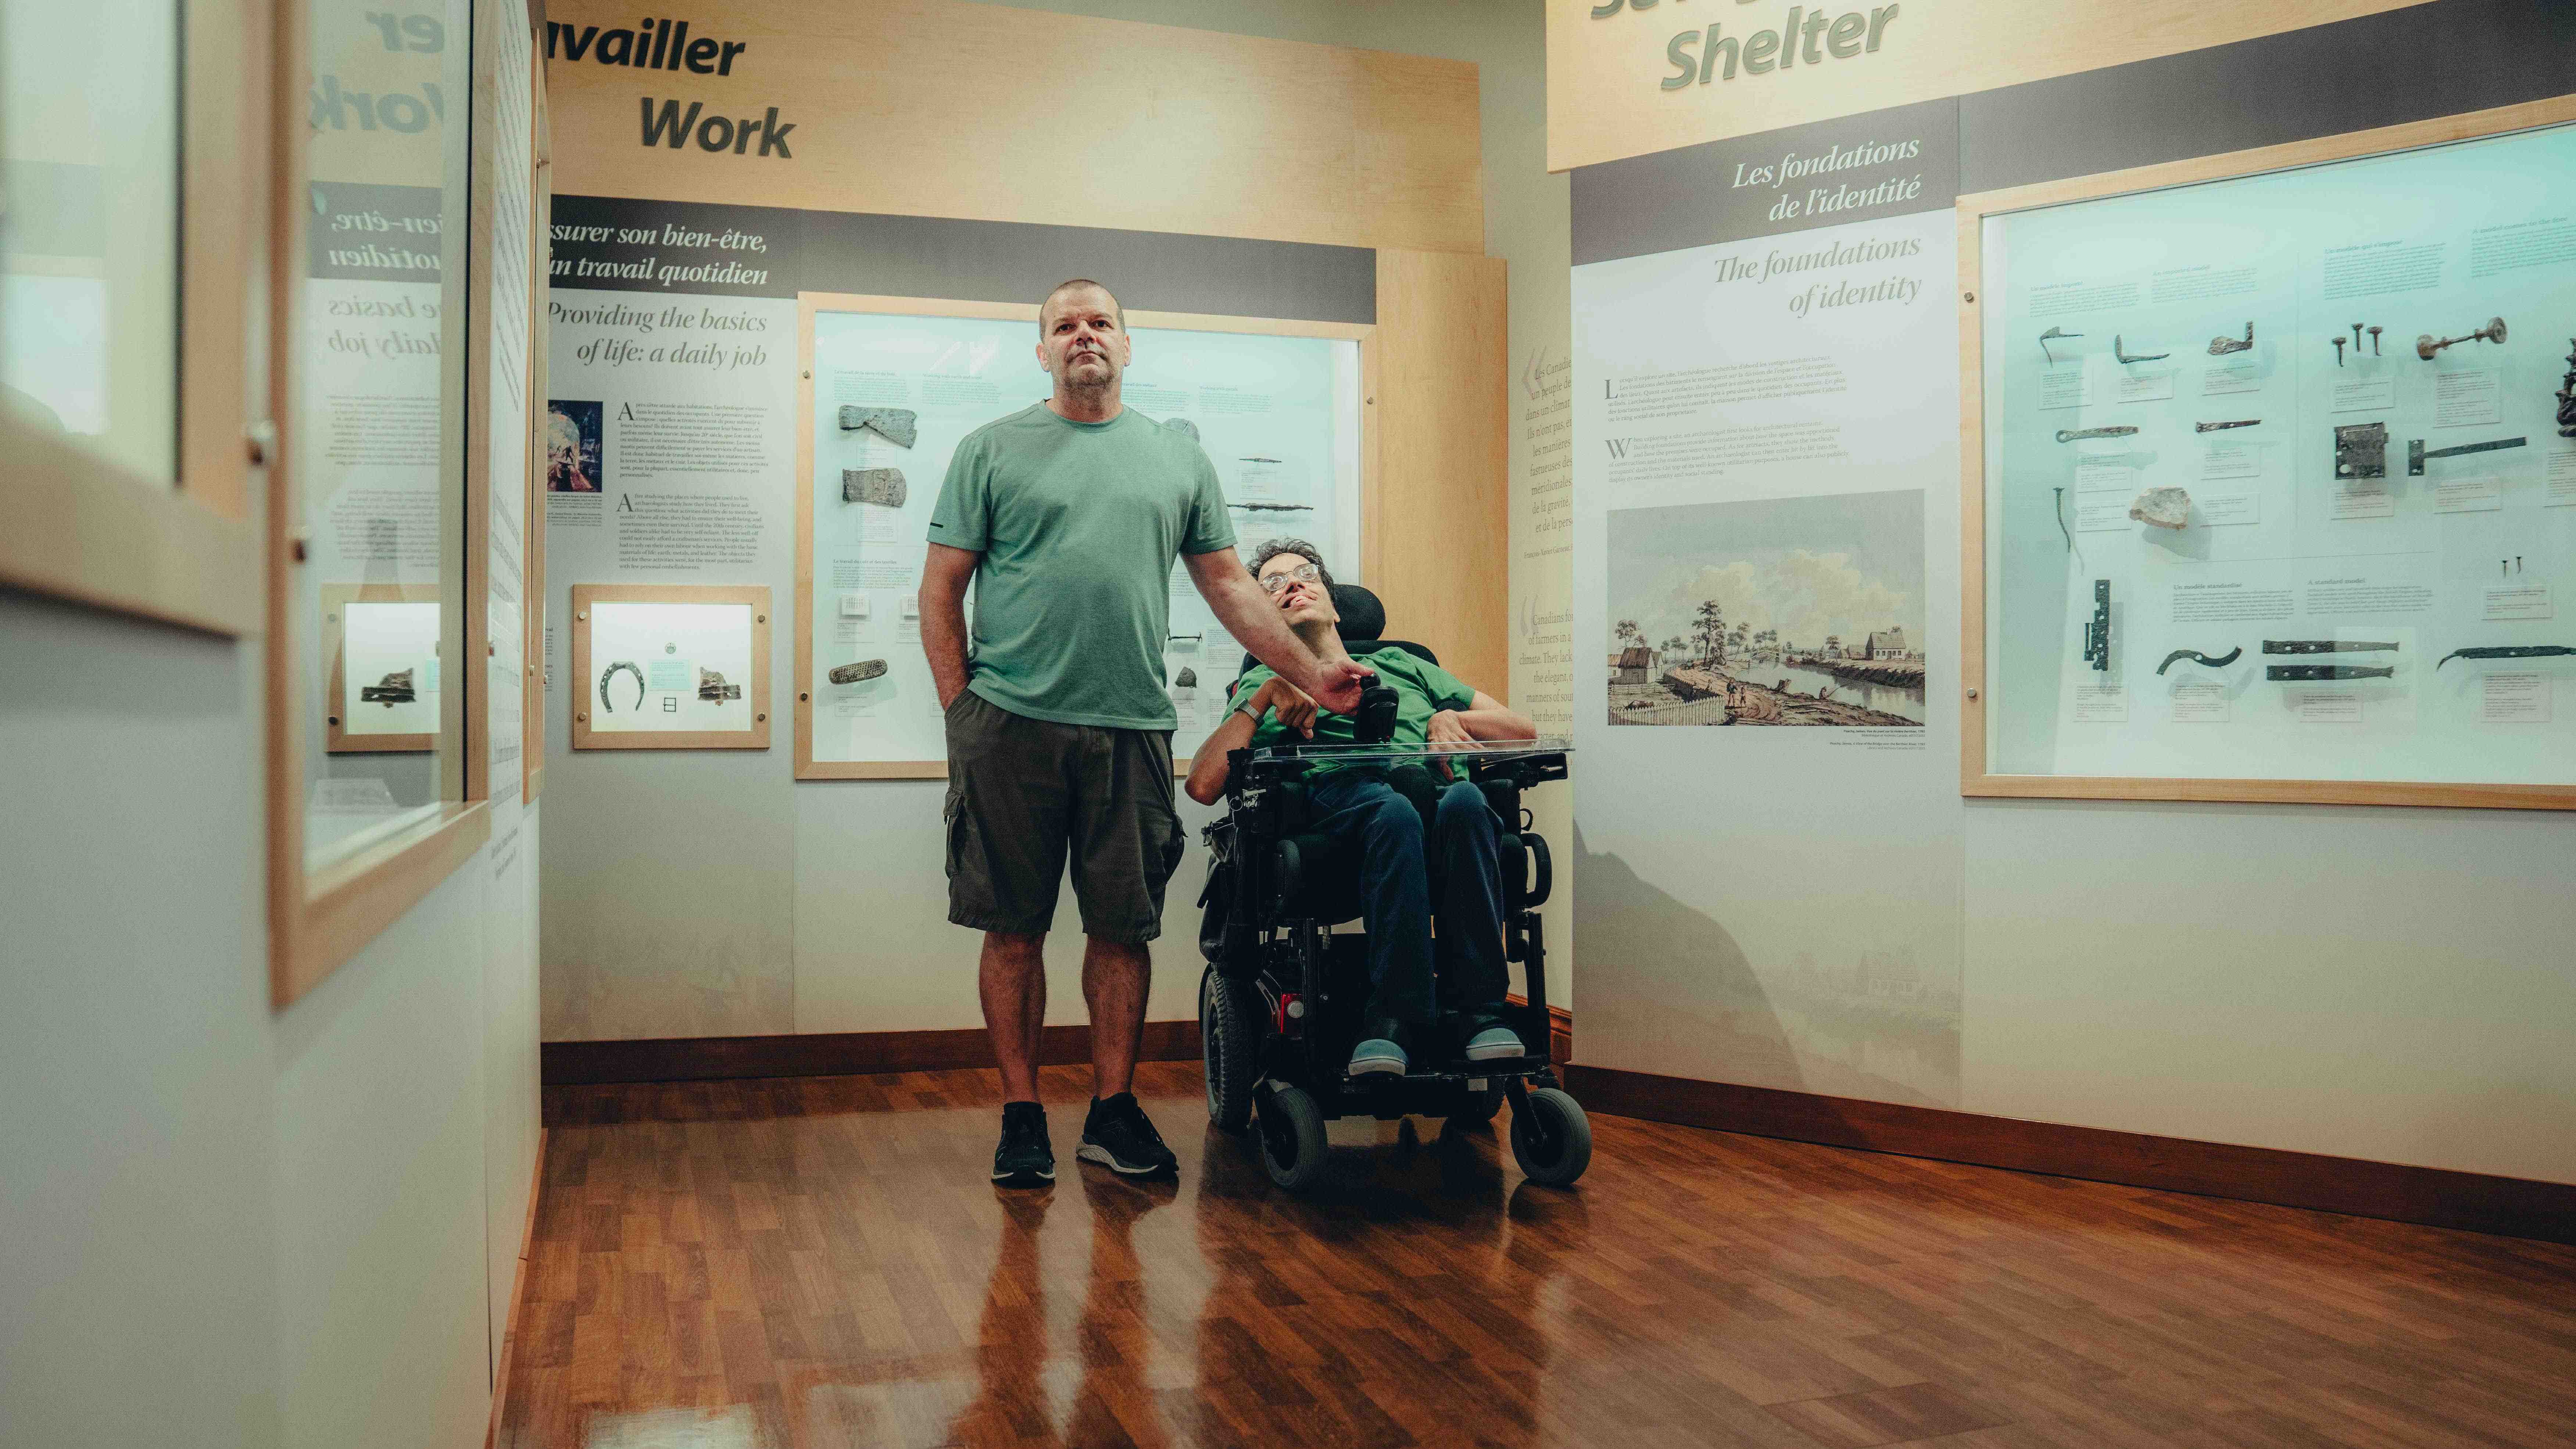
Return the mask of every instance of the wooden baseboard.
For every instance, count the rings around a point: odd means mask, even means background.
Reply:
[[[814,1076],[992,1067],[996,1061],[984,1028],[951,1030],[772,1035],[542,1043],[541,1081],[551,1085]],[[1194,1019],[1145,1023],[1139,1058],[1148,1061],[1198,1060],[1201,1052],[1198,1022]],[[1091,1061],[1089,1026],[1047,1026],[1041,1043],[1041,1065],[1077,1065]]]
[[[547,1129],[541,1127],[537,1142],[529,1196],[511,1289],[510,1307],[506,1317],[501,1349],[494,1366],[485,1449],[494,1449],[499,1444],[508,1388],[521,1326],[520,1310],[525,1298],[527,1270],[533,1247],[533,1233],[545,1175]]]
[[[2088,1128],[1574,1065],[1562,1069],[1567,1086],[1591,1112],[1962,1163],[2566,1243],[2576,1243],[2576,1185]]]
[[[1551,1004],[1548,1009],[1550,1021],[1550,1061],[1560,1064],[1570,1062],[1572,1054],[1572,1030],[1570,1010]],[[1527,1006],[1526,997],[1515,994],[1506,997],[1507,1003],[1516,1006]]]

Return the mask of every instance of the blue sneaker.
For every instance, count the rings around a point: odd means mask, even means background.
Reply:
[[[1513,1030],[1496,1024],[1476,1032],[1468,1041],[1464,1049],[1464,1057],[1470,1061],[1484,1061],[1525,1056],[1527,1052],[1526,1046]]]
[[[1373,1037],[1360,1042],[1354,1050],[1347,1069],[1351,1076],[1374,1073],[1403,1074],[1408,1070],[1409,1062],[1404,1049],[1396,1042],[1384,1037]]]

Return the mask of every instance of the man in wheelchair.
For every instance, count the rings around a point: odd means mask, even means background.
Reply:
[[[1507,989],[1501,847],[1504,828],[1481,789],[1467,780],[1435,781],[1418,765],[1389,770],[1357,762],[1318,761],[1307,776],[1315,830],[1355,854],[1372,989],[1349,1074],[1406,1073],[1413,1052],[1436,1050],[1424,1036],[1440,1021],[1442,998],[1459,1011],[1457,1053],[1470,1062],[1522,1057],[1528,1048],[1496,1014]],[[1231,751],[1288,742],[1352,743],[1357,739],[1355,719],[1326,710],[1266,667],[1254,666],[1235,685],[1231,713],[1196,752],[1185,788],[1192,798],[1207,805],[1225,795]],[[1426,659],[1390,646],[1365,661],[1397,696],[1392,744],[1532,739],[1534,723]],[[1326,664],[1348,660],[1329,573],[1313,544],[1280,539],[1260,548],[1250,565],[1298,637]]]

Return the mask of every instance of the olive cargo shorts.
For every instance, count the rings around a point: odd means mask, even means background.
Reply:
[[[967,690],[953,700],[944,718],[950,782],[944,812],[952,923],[973,929],[1037,935],[1049,930],[1068,856],[1085,935],[1139,945],[1159,936],[1166,886],[1184,850],[1168,732],[1052,723],[1014,714]]]

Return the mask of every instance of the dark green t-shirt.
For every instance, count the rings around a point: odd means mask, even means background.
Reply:
[[[1236,541],[1215,469],[1197,442],[1129,408],[1104,424],[1060,418],[1042,402],[971,432],[955,450],[929,525],[929,541],[979,553],[968,687],[993,704],[1022,716],[1067,724],[1171,731],[1178,721],[1163,684],[1170,581],[1176,556],[1230,549]]]
[[[1467,710],[1476,691],[1440,667],[1402,649],[1390,647],[1366,653],[1367,643],[1349,646],[1356,660],[1373,669],[1398,697],[1398,711],[1390,743],[1415,744],[1426,742],[1430,716],[1441,710]],[[1355,719],[1318,707],[1311,742],[1282,724],[1273,711],[1265,711],[1255,726],[1252,746],[1299,743],[1344,744],[1355,743]],[[1229,709],[1242,707],[1275,674],[1268,666],[1256,665],[1243,676],[1229,702]],[[1344,767],[1318,764],[1317,769]]]

